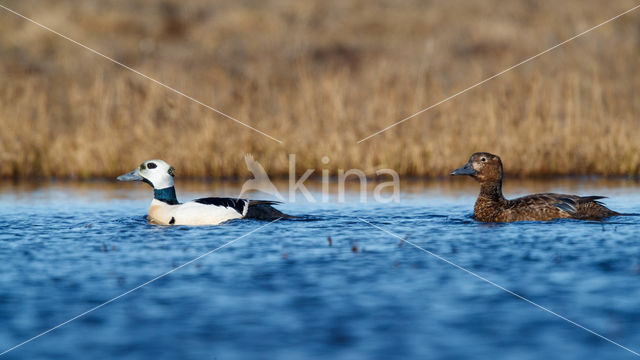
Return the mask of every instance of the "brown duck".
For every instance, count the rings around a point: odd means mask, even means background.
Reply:
[[[450,175],[469,175],[481,184],[481,190],[474,207],[474,217],[477,221],[488,222],[545,221],[561,218],[567,218],[585,220],[600,220],[604,218],[621,214],[610,210],[597,200],[605,198],[601,196],[582,196],[547,193],[530,195],[510,200],[505,199],[502,192],[502,185],[503,169],[501,160],[498,156],[488,153],[480,152],[472,155],[465,165],[453,171]]]

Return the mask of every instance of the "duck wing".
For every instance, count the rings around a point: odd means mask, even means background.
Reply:
[[[555,208],[565,213],[570,217],[577,218],[585,218],[611,216],[617,213],[607,209],[599,200],[607,197],[601,196],[583,196],[549,193],[542,193],[523,197],[510,201],[514,207],[528,207],[534,209]]]
[[[608,208],[601,202],[599,200],[607,197],[601,196],[585,196],[583,197],[579,197],[578,202],[577,211],[571,215],[575,218],[585,220],[601,220],[606,217],[624,215]]]
[[[228,198],[212,197],[207,197],[194,200],[192,201],[200,204],[230,208],[232,208],[240,214],[245,215],[246,210],[249,205],[250,201],[243,199]]]
[[[572,195],[552,194],[548,195],[555,195],[552,197],[556,200],[553,205],[575,217],[580,215],[581,210],[587,205],[593,204],[594,205],[603,206],[603,204],[597,200],[607,198],[603,196],[580,196]]]
[[[577,198],[570,195],[565,195],[549,193],[540,193],[526,196],[507,201],[506,210],[515,213],[518,219],[551,219],[561,217],[570,217],[577,209]]]
[[[274,220],[280,218],[291,219],[296,217],[280,212],[272,206],[280,204],[282,203],[278,201],[260,200],[250,200],[234,198],[209,197],[193,200],[193,202],[201,204],[229,208],[233,209],[245,218],[248,218],[262,220]]]

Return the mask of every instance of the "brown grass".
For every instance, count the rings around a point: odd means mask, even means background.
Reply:
[[[127,171],[148,158],[163,158],[174,165],[181,176],[231,177],[247,175],[242,155],[251,152],[272,176],[288,174],[288,153],[297,153],[298,168],[359,169],[393,168],[404,175],[441,176],[465,162],[473,151],[489,151],[502,155],[508,174],[531,175],[593,174],[612,175],[640,175],[640,26],[640,9],[357,146],[357,140],[636,5],[634,0],[590,1],[380,1],[338,0],[322,2],[287,0],[122,2],[118,1],[73,2],[11,1],[6,5],[281,140],[283,146],[34,25],[0,9],[0,177],[110,177]],[[321,163],[323,155],[332,159],[328,166]]]

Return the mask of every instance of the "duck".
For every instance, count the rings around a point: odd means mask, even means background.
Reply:
[[[177,198],[174,184],[175,168],[162,160],[155,159],[143,162],[138,168],[117,177],[117,181],[141,181],[150,185],[154,191],[154,197],[150,205],[147,217],[150,223],[160,225],[217,225],[230,220],[248,218],[262,220],[275,220],[279,218],[292,218],[294,217],[283,213],[273,207],[281,202],[276,201],[252,200],[237,198],[210,197],[197,199],[184,203],[180,203]]]
[[[480,192],[474,207],[474,219],[481,222],[549,221],[557,219],[602,220],[612,216],[623,215],[604,206],[599,200],[604,199],[604,196],[583,196],[548,193],[534,194],[510,200],[506,199],[502,192],[503,166],[499,156],[485,152],[478,152],[473,154],[465,165],[451,172],[451,176],[470,176],[480,183]]]

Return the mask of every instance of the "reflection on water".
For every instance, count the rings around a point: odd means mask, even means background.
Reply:
[[[127,183],[104,180],[90,181],[34,181],[16,182],[0,181],[0,193],[7,197],[11,194],[17,197],[24,195],[31,199],[36,193],[53,195],[56,191],[63,192],[72,192],[80,197],[91,198],[96,195],[108,199],[134,198],[149,196],[151,188],[141,183]],[[590,194],[623,195],[632,192],[637,192],[640,187],[640,180],[596,177],[591,178],[579,177],[577,178],[527,179],[513,178],[504,180],[503,191],[508,198],[530,193],[549,192],[557,192],[584,195]],[[413,179],[401,181],[400,186],[403,195],[439,195],[455,197],[477,194],[479,187],[473,179],[456,177],[437,180]],[[243,185],[243,181],[197,181],[176,179],[176,190],[186,195],[193,194],[200,196],[222,196],[237,197]],[[319,179],[310,179],[303,184],[312,193],[317,201],[322,201],[322,193],[328,189],[329,201],[334,202],[338,200],[339,183],[333,178],[325,188]],[[356,193],[360,191],[362,184],[358,181],[345,181],[344,186],[351,196],[350,200],[358,200]],[[289,180],[280,179],[272,181],[281,194],[288,195],[290,186]],[[365,185],[368,194],[372,194],[375,188],[383,182],[369,179]],[[247,197],[265,198],[270,196],[253,191]],[[304,201],[305,197],[298,191],[295,198]],[[371,195],[367,199],[374,199]]]
[[[630,353],[494,287],[356,219],[363,218],[465,268],[472,271],[636,351],[640,343],[640,281],[640,249],[638,216],[616,217],[600,223],[565,220],[492,225],[475,223],[470,217],[478,186],[470,178],[435,181],[403,181],[400,203],[358,203],[358,183],[351,184],[347,203],[309,203],[300,195],[297,202],[280,205],[285,212],[309,216],[313,221],[278,221],[210,255],[1,357],[9,359],[63,358],[68,359],[105,358],[383,358],[396,357],[500,359],[538,359],[544,357],[570,359],[632,359]],[[266,224],[258,221],[233,221],[222,226],[188,227],[149,226],[144,217],[153,192],[144,184],[108,182],[49,182],[39,183],[0,184],[0,352],[178,266]],[[640,183],[626,180],[569,180],[522,181],[505,179],[507,197],[536,192],[559,192],[609,196],[607,206],[624,213],[640,213]],[[240,192],[241,182],[185,182],[177,180],[178,195],[184,200],[210,195],[235,196]],[[307,183],[307,187],[321,200],[322,184]],[[288,183],[275,184],[285,193]]]

